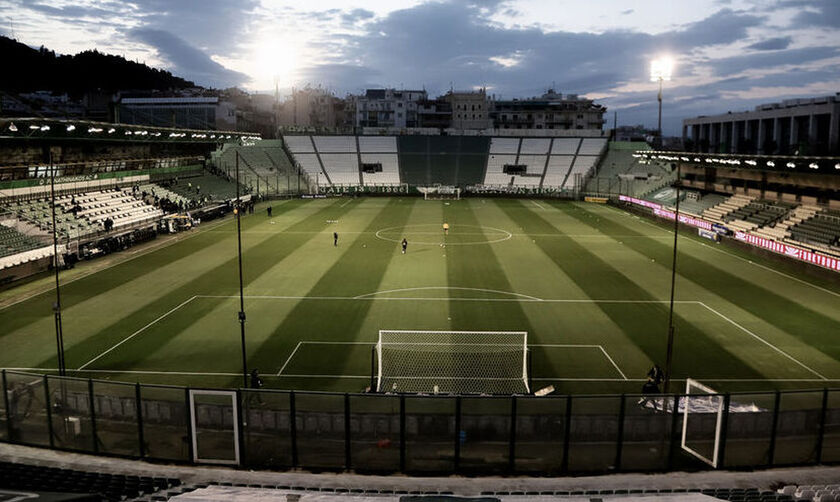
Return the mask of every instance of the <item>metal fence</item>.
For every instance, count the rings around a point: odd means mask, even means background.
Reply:
[[[217,390],[115,382],[2,371],[3,398],[0,402],[0,441],[80,452],[186,463],[222,463],[257,469],[353,470],[359,472],[498,474],[549,474],[692,469],[706,466],[682,450],[683,435],[695,450],[711,457],[718,436],[718,467],[735,468],[818,464],[840,460],[840,390],[817,390],[721,394],[723,414],[691,412],[684,431],[684,415],[643,406],[639,395],[510,396],[506,397],[351,394],[239,389]],[[748,413],[730,412],[736,403],[751,403],[756,411]],[[682,396],[664,395],[665,410],[673,410]]]

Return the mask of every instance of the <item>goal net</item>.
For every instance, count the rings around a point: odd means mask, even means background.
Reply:
[[[529,394],[528,369],[527,332],[443,331],[418,331],[380,330],[374,354],[376,358],[375,381],[377,392],[419,393],[486,394]]]
[[[424,194],[425,200],[460,200],[460,195],[461,191],[460,188],[454,186],[438,185],[437,186],[427,187],[418,187],[418,190]]]
[[[681,403],[683,418],[683,423],[681,445],[682,449],[713,467],[717,468],[721,433],[721,427],[724,408],[724,396],[718,393],[713,389],[695,380],[689,378],[686,382],[686,391]]]

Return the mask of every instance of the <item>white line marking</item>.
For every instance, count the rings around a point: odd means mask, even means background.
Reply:
[[[193,376],[224,376],[241,377],[242,373],[226,372],[189,372],[169,371],[135,370],[69,369],[65,371],[76,373],[125,374],[170,375]],[[731,382],[735,383],[744,382],[830,382],[840,382],[840,379],[794,378],[781,379],[763,378],[712,378],[702,378],[703,381],[718,382]],[[597,378],[532,377],[533,380],[548,381],[578,381],[601,382],[645,382],[645,379]],[[328,375],[294,374],[274,375],[266,374],[263,378],[271,378],[275,377],[286,378],[338,378],[369,379],[370,375]],[[37,368],[15,367],[0,368],[9,371],[18,371],[59,372],[58,368]],[[685,381],[685,378],[676,378],[671,381]]]
[[[424,287],[406,288],[378,291],[354,297],[354,299],[360,299],[377,295],[390,293],[410,291],[431,290],[461,290],[485,292],[509,295],[537,301],[542,301],[542,299],[533,296],[511,292],[490,289],[462,287],[436,286],[432,286],[428,287]]]
[[[278,376],[280,375],[289,363],[300,347],[303,342],[298,342],[298,343],[278,372],[277,375]]]
[[[349,300],[372,301],[465,301],[488,302],[526,302],[584,304],[667,304],[670,300],[632,300],[610,299],[559,299],[521,298],[468,298],[446,297],[373,297],[364,295],[360,297],[298,296],[266,295],[244,295],[248,299],[306,300],[331,300],[344,301]],[[239,295],[196,295],[196,298],[227,299],[238,299]],[[700,302],[693,300],[675,300],[674,304],[699,304]]]
[[[704,307],[754,338],[760,341],[777,352],[784,356],[803,368],[817,376],[823,380],[829,380],[826,377],[809,367],[781,349],[742,326],[733,320],[702,302],[698,302]]]
[[[346,201],[339,205],[339,207],[343,208],[344,207],[354,200],[352,198],[348,198]]]
[[[598,347],[599,347],[601,351],[606,357],[618,372],[624,380],[628,380],[626,376],[612,358],[603,347],[604,346],[599,345]]]
[[[151,245],[147,248],[142,249],[139,254],[133,255],[122,261],[116,261],[110,265],[99,268],[94,268],[81,274],[71,279],[61,281],[61,286],[65,286],[69,284],[100,272],[106,271],[114,267],[151,253],[165,248],[171,245],[182,242],[203,233],[211,233],[216,231],[210,230],[228,222],[227,215],[219,221],[207,224],[204,228],[199,227],[197,231],[189,234],[182,237],[178,235],[157,245]],[[52,281],[47,289],[28,295],[6,305],[0,306],[0,311],[54,290],[55,286]]]
[[[536,347],[559,348],[599,348],[602,346],[598,345],[576,344],[529,344],[528,347]]]
[[[534,200],[530,201],[542,210],[546,210],[547,208],[537,202],[537,201]]]
[[[193,296],[188,299],[144,326],[119,342],[87,362],[78,368],[81,371],[91,364],[112,351],[139,334],[151,326],[195,299],[198,296]]]
[[[739,260],[776,274],[803,284],[837,297],[840,297],[840,293],[830,290],[807,281],[752,261],[725,250],[710,246],[704,243],[696,241],[692,238],[687,237],[683,240],[706,247],[706,248],[729,256]],[[636,218],[642,223],[669,234],[673,234],[673,230],[667,230],[656,225],[641,218]],[[626,215],[631,214],[618,208],[609,208]]]

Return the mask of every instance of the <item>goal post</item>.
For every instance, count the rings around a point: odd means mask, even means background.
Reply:
[[[423,187],[418,187],[419,191],[424,194],[424,200],[460,200],[461,189],[455,186],[441,185],[435,185],[437,186]]]
[[[686,381],[686,390],[681,403],[683,417],[681,446],[683,450],[714,468],[718,466],[722,422],[726,398],[721,393],[689,377]]]
[[[378,392],[464,394],[530,394],[527,340],[527,332],[505,331],[436,331],[414,330],[380,330],[378,340],[374,349],[375,363],[375,387]]]

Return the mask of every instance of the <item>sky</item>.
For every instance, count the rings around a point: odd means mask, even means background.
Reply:
[[[221,88],[236,86],[252,91],[289,93],[293,87],[321,86],[341,96],[372,87],[425,88],[433,97],[450,89],[465,90],[483,87],[502,99],[537,96],[549,89],[591,98],[607,107],[610,128],[616,111],[619,125],[656,126],[658,83],[649,81],[650,60],[667,56],[674,61],[672,80],[663,83],[663,133],[679,135],[683,118],[751,109],[759,104],[797,97],[832,95],[840,91],[840,0],[241,0],[0,0],[0,33],[35,47],[43,45],[63,54],[95,49],[165,69],[204,86]]]

